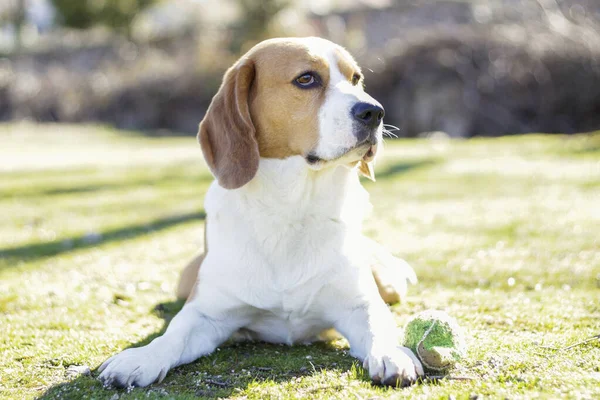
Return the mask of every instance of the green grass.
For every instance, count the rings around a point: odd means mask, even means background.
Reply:
[[[445,309],[468,330],[469,353],[451,375],[471,377],[467,380],[427,381],[406,389],[372,387],[358,363],[348,355],[346,341],[291,347],[257,343],[223,346],[210,356],[171,371],[162,384],[128,392],[102,389],[94,369],[111,354],[155,338],[180,307],[173,295],[179,271],[203,243],[203,196],[211,180],[194,138],[150,138],[99,127],[47,125],[0,125],[0,397],[17,399],[34,397],[77,399],[234,397],[239,398],[447,398],[450,394],[459,400],[474,395],[496,398],[600,398],[600,341],[594,341],[568,350],[552,351],[540,346],[564,346],[600,333],[600,135],[528,136],[462,141],[401,140],[389,143],[377,169],[378,182],[365,182],[375,208],[365,227],[366,232],[412,264],[420,279],[404,303],[393,307],[398,324],[403,325],[411,314],[429,308]],[[67,367],[84,364],[92,368],[92,377],[70,375]]]

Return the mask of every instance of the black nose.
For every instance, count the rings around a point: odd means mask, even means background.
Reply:
[[[359,102],[352,107],[351,112],[354,118],[359,122],[363,124],[372,129],[376,128],[381,122],[385,114],[384,110],[381,106],[363,102]]]

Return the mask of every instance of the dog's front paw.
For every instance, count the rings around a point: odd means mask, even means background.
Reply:
[[[372,351],[365,359],[362,366],[367,369],[371,378],[374,383],[392,386],[399,386],[404,387],[413,384],[419,376],[423,376],[424,372],[421,363],[412,353],[410,349],[403,347],[393,347],[384,351],[380,349]]]
[[[101,373],[99,377],[105,387],[111,386],[125,388],[133,386],[140,387],[145,387],[157,381],[159,382],[163,380],[170,367],[168,363],[162,357],[145,346],[145,347],[127,349],[105,361],[98,369]]]

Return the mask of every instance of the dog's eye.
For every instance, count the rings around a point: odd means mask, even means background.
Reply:
[[[352,78],[352,85],[356,86],[360,81],[361,77],[359,74],[355,73]]]
[[[294,82],[298,87],[305,88],[309,88],[314,86],[319,82],[313,73],[305,73],[295,78]]]
[[[299,84],[304,86],[312,84],[314,81],[314,76],[313,76],[310,74],[306,74],[297,78],[296,80]]]

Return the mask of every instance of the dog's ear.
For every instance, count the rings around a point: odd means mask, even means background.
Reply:
[[[226,72],[221,86],[211,103],[204,118],[199,125],[198,140],[201,146],[204,156],[209,167],[221,186],[227,189],[236,189],[248,183],[255,175],[258,169],[259,161],[259,149],[256,137],[256,131],[249,110],[249,92],[254,80],[255,72],[254,62],[249,59],[242,59]]]

